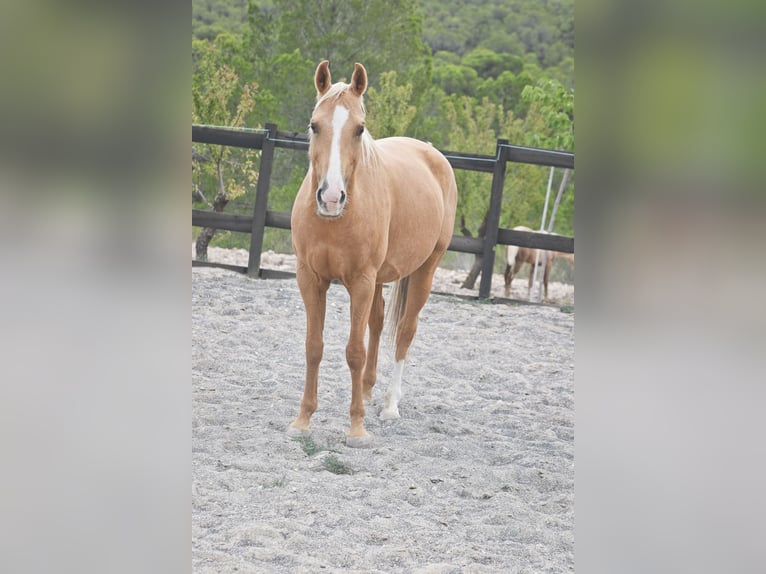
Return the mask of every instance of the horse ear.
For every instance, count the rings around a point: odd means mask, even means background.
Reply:
[[[357,96],[361,96],[365,93],[367,86],[367,76],[366,71],[363,65],[357,62],[350,82],[351,89]]]
[[[331,76],[329,68],[329,60],[324,60],[317,66],[315,74],[315,84],[318,96],[323,95],[330,87],[332,85],[331,80]]]

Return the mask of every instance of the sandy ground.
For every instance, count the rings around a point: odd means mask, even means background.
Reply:
[[[367,410],[366,425],[373,438],[371,449],[346,448],[350,383],[344,352],[348,330],[348,296],[340,285],[331,286],[328,296],[324,359],[320,370],[319,408],[313,418],[311,442],[288,438],[286,428],[297,412],[303,385],[305,316],[295,280],[259,280],[219,269],[192,269],[192,541],[194,573],[252,572],[257,573],[345,572],[384,573],[521,573],[572,572],[574,568],[574,315],[550,306],[480,304],[445,295],[432,295],[423,311],[404,377],[400,420],[381,421],[378,416],[392,363],[391,350],[384,344],[379,364],[379,381]]]

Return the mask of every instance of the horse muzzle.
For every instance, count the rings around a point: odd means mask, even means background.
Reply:
[[[317,212],[321,217],[330,218],[336,218],[341,216],[346,202],[347,195],[343,189],[329,189],[321,187],[317,190],[316,198],[317,202]]]

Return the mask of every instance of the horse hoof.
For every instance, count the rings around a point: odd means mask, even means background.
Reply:
[[[381,411],[379,416],[381,420],[390,420],[399,419],[400,415],[397,407],[392,408],[385,408]]]
[[[304,429],[296,428],[291,425],[287,429],[287,435],[291,438],[295,438],[306,437],[310,435],[310,429]]]
[[[372,438],[369,434],[365,436],[351,436],[347,435],[345,441],[346,446],[353,448],[370,448],[372,444]]]

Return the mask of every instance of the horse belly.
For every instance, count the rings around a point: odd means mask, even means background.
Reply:
[[[398,204],[396,212],[392,216],[389,232],[386,257],[379,272],[379,282],[389,282],[408,275],[417,269],[434,253],[443,235],[443,227],[444,206],[440,196],[434,195],[428,200],[420,199],[417,204],[407,205]]]

